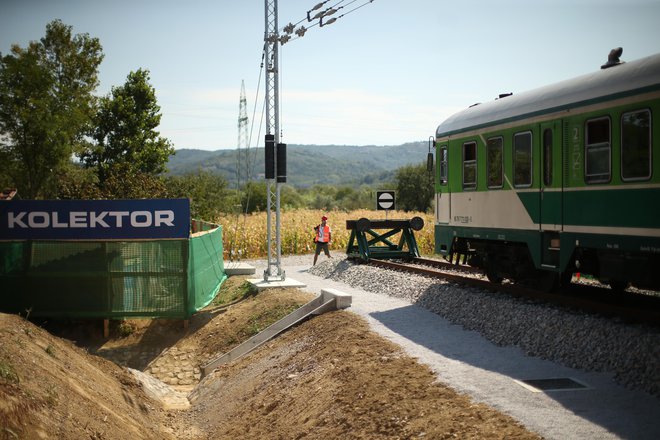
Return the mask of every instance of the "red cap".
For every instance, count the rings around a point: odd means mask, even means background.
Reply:
[[[328,218],[326,216],[322,216],[321,219],[323,221],[327,220]]]

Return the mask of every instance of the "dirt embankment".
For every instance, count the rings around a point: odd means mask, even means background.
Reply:
[[[147,397],[141,386],[127,370],[97,356],[93,356],[66,340],[55,337],[44,330],[15,315],[0,314],[0,439],[137,439],[174,438],[162,423],[164,419],[158,404]]]
[[[186,391],[195,387],[189,396],[191,405],[187,410],[168,410],[149,396],[127,370],[87,352],[15,316],[0,315],[0,438],[125,439],[155,438],[206,439],[289,439],[520,438],[538,438],[507,416],[458,394],[437,382],[430,370],[403,354],[398,347],[371,332],[363,320],[347,311],[332,312],[306,321],[247,356],[212,373],[200,383],[194,369],[255,333],[291,308],[308,300],[311,295],[297,290],[271,290],[245,299],[227,308],[212,308],[193,317],[186,333],[178,323],[151,322],[134,325],[130,336],[103,341],[80,334],[77,343],[132,367],[177,381],[184,364],[193,366],[192,384],[178,382],[174,387]],[[235,288],[242,280],[230,279],[222,289]]]

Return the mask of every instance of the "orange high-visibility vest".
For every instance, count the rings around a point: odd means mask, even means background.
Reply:
[[[322,242],[326,243],[330,241],[330,228],[328,225],[322,226],[320,224],[317,230],[316,241],[318,242]],[[323,241],[321,241],[321,230],[323,230]]]

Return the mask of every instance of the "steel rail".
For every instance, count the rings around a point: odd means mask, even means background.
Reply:
[[[517,284],[506,283],[502,284],[497,284],[486,280],[473,278],[426,267],[421,267],[413,265],[416,259],[409,263],[396,263],[391,261],[372,259],[367,264],[379,267],[431,277],[444,279],[455,283],[478,288],[485,290],[505,293],[516,297],[535,300],[542,302],[602,315],[608,317],[620,318],[626,322],[639,323],[660,327],[660,297],[652,297],[627,293],[620,295],[613,295],[611,289],[572,285],[558,292],[550,293],[542,292]],[[433,261],[440,264],[438,266],[444,269],[456,269],[455,265],[435,260],[421,259],[426,262]],[[465,266],[459,266],[458,270],[463,270]]]
[[[437,260],[418,257],[411,260],[411,263],[434,267],[436,268],[443,269],[459,270],[461,271],[473,273],[483,273],[483,271],[479,268],[462,264],[454,263],[438,260]]]

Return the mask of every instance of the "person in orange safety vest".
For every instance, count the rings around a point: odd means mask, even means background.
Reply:
[[[316,231],[316,235],[314,241],[316,245],[313,265],[315,265],[322,249],[328,258],[331,258],[328,246],[331,240],[331,230],[329,226],[326,222],[327,220],[327,216],[322,216],[320,225],[315,226],[314,229]]]

